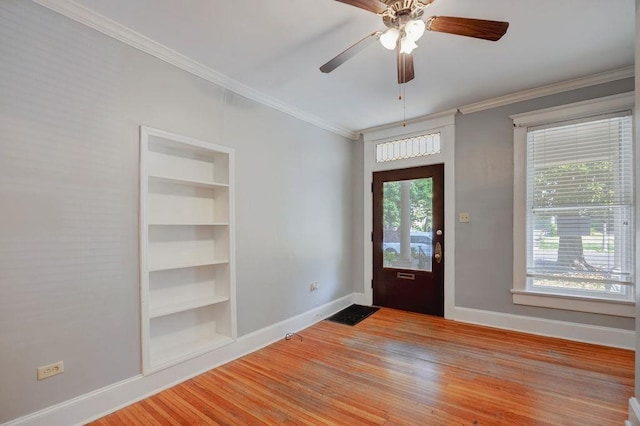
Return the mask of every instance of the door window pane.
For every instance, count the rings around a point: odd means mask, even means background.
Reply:
[[[384,267],[428,271],[432,271],[432,256],[433,252],[432,231],[432,215],[433,183],[432,178],[386,182],[383,183],[383,245]]]

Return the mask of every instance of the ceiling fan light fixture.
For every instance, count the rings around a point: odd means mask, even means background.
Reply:
[[[426,26],[424,21],[420,20],[411,20],[405,24],[404,30],[405,38],[409,39],[410,41],[415,42],[421,38],[425,31]]]
[[[414,41],[407,38],[408,37],[404,37],[401,39],[400,46],[400,52],[403,53],[407,54],[411,54],[413,50],[417,47],[417,45]]]
[[[400,34],[398,30],[394,28],[390,28],[381,35],[379,40],[383,47],[389,50],[395,50],[397,42]]]
[[[423,35],[426,30],[492,41],[496,41],[506,34],[510,22],[447,16],[431,16],[423,21],[424,9],[435,0],[336,0],[376,14],[382,18],[382,23],[387,27],[386,31],[374,31],[320,67],[320,72],[329,73],[369,45],[377,40],[388,50],[396,50],[396,57],[398,76],[398,84],[402,85],[410,81],[415,77],[412,51],[418,47],[416,43]]]

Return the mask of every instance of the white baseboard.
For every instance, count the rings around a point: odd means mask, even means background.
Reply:
[[[209,370],[257,350],[283,338],[288,332],[298,332],[345,308],[353,303],[354,295],[349,294],[304,313],[243,336],[233,343],[193,359],[147,376],[139,375],[94,391],[3,424],[2,426],[58,426],[78,425],[92,421]]]
[[[633,397],[629,399],[629,419],[625,422],[625,426],[640,426],[640,403],[637,398]]]
[[[353,293],[353,303],[361,305],[371,305],[371,302],[369,301],[364,293]]]
[[[635,331],[627,330],[546,319],[534,317],[517,315],[460,307],[453,307],[451,319],[457,321],[527,333],[595,344],[626,349],[635,350]],[[371,304],[364,293],[353,293],[353,303],[364,305]]]
[[[453,320],[469,323],[551,337],[555,337],[570,340],[626,349],[635,350],[635,331],[596,326],[524,316],[460,307],[455,306]]]

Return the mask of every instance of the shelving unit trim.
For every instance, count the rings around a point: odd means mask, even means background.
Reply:
[[[237,332],[235,298],[235,289],[234,182],[234,149],[148,127],[140,126],[140,207],[141,223],[140,265],[143,371],[146,375],[187,360],[235,341]],[[201,273],[211,267],[214,272],[211,276]]]

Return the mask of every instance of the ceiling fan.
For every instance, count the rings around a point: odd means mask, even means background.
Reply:
[[[390,50],[396,50],[397,56],[398,84],[410,82],[414,77],[414,69],[412,51],[417,46],[416,42],[423,34],[425,30],[477,38],[492,41],[497,41],[506,33],[509,23],[507,22],[444,16],[432,16],[423,21],[424,9],[435,0],[336,0],[377,14],[382,17],[383,23],[388,29],[384,31],[374,31],[320,67],[320,71],[327,73],[332,71],[369,45],[374,41],[379,40],[384,47]]]

